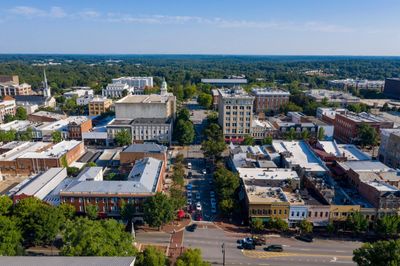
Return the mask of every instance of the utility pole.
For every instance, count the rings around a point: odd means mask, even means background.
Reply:
[[[225,243],[223,243],[221,247],[222,248],[223,260],[223,266],[225,266]]]

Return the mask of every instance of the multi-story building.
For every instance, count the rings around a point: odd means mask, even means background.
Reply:
[[[112,79],[112,83],[119,83],[126,84],[129,86],[139,90],[144,90],[145,88],[149,88],[153,87],[153,77],[122,77],[118,78]]]
[[[329,87],[339,89],[343,89],[354,88],[358,90],[363,89],[373,90],[382,91],[384,87],[385,83],[385,81],[381,80],[360,80],[348,79],[345,79],[341,80],[332,80],[328,81],[328,83]]]
[[[200,80],[202,81],[201,82],[205,84],[208,84],[219,87],[234,87],[244,85],[248,84],[247,83],[247,79],[243,78],[237,78],[219,79],[209,79],[205,78]]]
[[[88,87],[73,87],[72,86],[71,91],[64,93],[63,95],[66,99],[70,99],[75,97],[77,98],[85,96],[94,96],[94,91]]]
[[[68,128],[68,138],[71,139],[82,140],[82,133],[89,132],[91,131],[92,127],[92,120],[89,118],[85,116],[73,116],[68,119],[69,122],[67,126]]]
[[[269,187],[279,187],[283,188],[287,190],[293,191],[300,188],[300,179],[295,171],[290,169],[280,168],[238,168],[237,170],[241,179],[244,184],[249,186],[251,185]]]
[[[251,129],[253,118],[253,107],[254,97],[245,92],[243,89],[237,87],[232,89],[219,89],[218,112],[219,112],[218,121],[221,127],[226,141],[236,142],[241,143],[246,135],[251,135]]]
[[[20,84],[11,82],[7,82],[3,83],[0,83],[0,96],[4,96],[9,95],[9,96],[26,95],[30,95],[32,94],[32,90],[30,85],[25,83]]]
[[[338,113],[335,115],[334,122],[334,138],[342,142],[347,143],[352,143],[358,141],[358,134],[359,128],[362,124],[366,124],[376,129],[378,134],[380,129],[385,128],[393,128],[394,123],[386,120],[382,118],[365,112],[358,114],[352,112],[348,112],[342,114]]]
[[[288,218],[289,226],[295,226],[298,224],[303,220],[307,219],[308,213],[308,209],[305,202],[302,198],[300,193],[298,192],[294,192],[296,193],[290,192],[285,191],[283,192],[289,204],[289,214]]]
[[[23,142],[19,145],[6,153],[3,153],[0,159],[0,170],[3,175],[30,175],[34,173],[38,173],[46,170],[52,167],[65,167],[76,161],[80,157],[84,154],[84,147],[83,142],[74,140],[70,141],[63,141],[57,144],[46,142]]]
[[[94,204],[97,208],[100,216],[119,216],[122,206],[126,203],[130,203],[134,204],[136,208],[134,220],[142,220],[143,209],[142,204],[147,198],[155,195],[155,193],[162,191],[165,169],[165,165],[163,161],[152,158],[146,158],[136,162],[129,175],[127,181],[86,181],[80,182],[63,190],[60,192],[61,202],[69,204],[75,207],[77,212],[84,213],[87,207]]]
[[[118,78],[112,79],[112,83],[109,83],[106,88],[102,92],[103,96],[107,97],[116,98],[120,98],[125,96],[129,94],[143,94],[145,89],[153,87],[153,77],[122,77]]]
[[[45,111],[39,111],[28,115],[28,120],[32,122],[54,122],[62,120],[67,118],[67,115],[63,114]]]
[[[378,157],[380,161],[394,168],[400,168],[400,129],[381,129],[380,140],[380,145],[378,153]]]
[[[15,99],[9,96],[5,96],[4,95],[3,100],[0,101],[0,122],[3,122],[6,115],[9,115],[14,116],[16,112],[16,104]]]
[[[89,101],[89,116],[96,116],[106,112],[110,110],[112,103],[112,101],[113,100],[102,97],[95,97]]]
[[[123,165],[132,164],[139,160],[149,157],[156,159],[161,160],[167,163],[167,147],[165,146],[154,143],[144,143],[142,144],[134,144],[129,146],[120,152],[120,164]]]
[[[13,82],[11,83],[19,84],[19,76],[17,75],[0,75],[0,83]]]
[[[131,87],[128,85],[124,83],[109,83],[106,88],[102,90],[102,96],[105,97],[116,98],[120,98],[133,93],[133,87]]]
[[[255,96],[254,107],[254,111],[257,113],[261,113],[270,111],[277,112],[279,111],[281,107],[289,102],[290,93],[286,91],[280,89],[266,88],[253,88],[251,93]]]
[[[352,94],[340,91],[335,91],[320,89],[313,89],[306,92],[305,95],[310,98],[318,102],[325,100],[330,103],[337,103],[341,105],[342,106],[346,106],[349,104],[359,103],[360,102],[360,98],[352,95]]]
[[[252,122],[251,133],[252,131],[252,137],[256,140],[262,140],[266,138],[268,136],[276,136],[276,129],[273,125],[273,124],[266,120],[262,121],[258,119],[254,119]]]
[[[385,80],[385,84],[383,92],[386,96],[392,98],[396,99],[400,99],[400,78],[388,78]]]

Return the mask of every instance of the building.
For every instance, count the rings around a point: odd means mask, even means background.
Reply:
[[[300,188],[300,179],[296,172],[290,169],[278,168],[238,168],[237,170],[242,181],[246,185],[250,185],[270,187],[279,187],[288,190],[293,191]]]
[[[212,98],[212,102],[213,110],[217,110],[218,108],[218,102],[219,94],[217,89],[213,89],[211,90]]]
[[[174,118],[176,111],[176,97],[169,94],[163,95],[152,94],[150,95],[129,95],[115,102],[115,111],[117,120],[131,120],[141,118],[160,118],[164,119],[169,118]]]
[[[110,110],[112,103],[112,101],[113,100],[102,97],[95,97],[89,101],[89,116],[96,116],[106,112]]]
[[[90,100],[94,98],[94,91],[88,87],[71,87],[72,90],[63,94],[63,96],[67,99],[76,99],[76,104],[80,106],[89,104]]]
[[[83,142],[74,140],[70,141],[63,141],[57,144],[45,142],[23,142],[19,145],[11,150],[2,154],[0,157],[0,170],[3,175],[18,175],[25,176],[41,172],[53,167],[66,167],[74,162],[84,154],[84,147]]]
[[[152,158],[146,158],[136,162],[129,175],[127,181],[83,181],[67,188],[60,192],[61,202],[70,204],[75,207],[77,212],[84,213],[89,205],[96,205],[100,216],[119,216],[121,208],[125,203],[131,203],[135,205],[136,209],[134,220],[142,220],[142,204],[145,199],[154,195],[162,190],[165,169],[165,165],[163,161]]]
[[[54,122],[62,120],[67,118],[67,115],[63,114],[45,111],[39,111],[28,115],[28,120],[32,122]]]
[[[19,76],[17,75],[0,75],[0,83],[4,83],[9,82],[17,84],[19,84]]]
[[[249,95],[242,89],[237,87],[232,89],[219,89],[218,112],[218,122],[221,127],[226,141],[236,142],[241,143],[246,135],[251,135],[251,129],[253,118],[253,107],[254,97]]]
[[[280,89],[266,88],[253,88],[252,93],[255,97],[254,106],[254,110],[256,113],[260,113],[273,111],[274,113],[279,111],[281,107],[289,102],[290,93],[286,91]]]
[[[173,120],[170,118],[138,118],[131,120],[120,120],[114,119],[111,123],[107,125],[107,135],[110,144],[113,144],[117,133],[126,130],[129,132],[132,138],[132,142],[141,143],[148,141],[153,141],[158,143],[163,144],[169,145],[172,140],[173,126]]]
[[[120,98],[133,93],[133,88],[126,84],[120,83],[109,83],[106,88],[102,90],[102,96],[105,97],[116,98]]]
[[[288,221],[289,213],[289,204],[285,195],[280,187],[270,187],[251,185],[244,185],[245,201],[246,208],[248,213],[248,217],[250,221],[257,218],[262,220],[267,221],[273,218],[279,218]]]
[[[400,168],[400,129],[381,129],[380,134],[380,145],[378,153],[379,160],[385,164],[394,168]]]
[[[67,177],[67,173],[66,168],[57,167],[51,168],[46,171],[45,172],[32,177],[26,180],[21,184],[18,185],[8,192],[13,198],[14,202],[17,202],[22,199],[28,197],[35,197],[42,200],[63,181]]]
[[[311,222],[312,222],[315,227],[327,226],[329,224],[330,216],[330,205],[325,202],[318,197],[314,192],[308,189],[303,189],[300,191],[302,200],[304,201],[308,211],[307,220]]]
[[[258,119],[254,119],[252,122],[251,132],[252,136],[255,140],[262,140],[266,138],[268,136],[275,136],[276,134],[276,130],[274,126],[268,121],[262,121]]]
[[[0,102],[0,122],[3,122],[6,115],[15,116],[16,112],[16,104],[15,99],[9,96],[4,96],[2,100]]]
[[[289,213],[288,220],[289,226],[294,226],[298,225],[301,221],[307,219],[308,213],[309,212],[305,202],[302,198],[300,192],[299,194],[299,190],[295,191],[297,192],[289,192],[285,191],[283,192],[289,204]]]
[[[153,86],[153,77],[122,77],[118,78],[112,79],[112,83],[115,84],[119,83],[123,84],[127,84],[128,86],[133,88],[135,94],[138,92],[142,92],[147,88],[152,88]]]
[[[120,153],[120,161],[121,165],[134,164],[137,160],[141,160],[147,157],[156,159],[164,161],[165,165],[167,162],[167,147],[165,146],[154,143],[145,143],[141,144],[133,144],[127,147],[122,151]]]
[[[23,265],[38,266],[55,266],[53,265],[62,266],[88,266],[92,265],[101,266],[135,266],[135,257],[98,257],[94,256],[86,257],[78,257],[49,256],[12,256],[8,257],[6,256],[2,256],[1,264],[9,266],[19,266]]]
[[[274,140],[272,143],[273,150],[280,155],[280,161],[282,161],[282,167],[291,168],[298,172],[299,176],[303,176],[303,175],[308,173],[317,176],[322,176],[326,174],[328,170],[326,166],[322,160],[314,154],[312,149],[307,142],[303,141],[286,141]]]
[[[400,99],[400,79],[398,78],[388,78],[385,80],[385,84],[383,92],[387,97],[396,99]]]
[[[4,131],[15,130],[17,134],[18,133],[23,133],[27,131],[30,128],[32,132],[32,137],[34,140],[38,140],[42,139],[42,132],[36,129],[40,126],[44,124],[43,123],[39,123],[31,122],[27,120],[15,120],[8,123],[0,125],[0,131]]]
[[[351,112],[341,114],[337,112],[334,119],[334,138],[344,143],[353,143],[358,141],[358,132],[359,128],[362,124],[366,124],[376,129],[379,134],[379,129],[386,128],[393,128],[394,123],[386,120],[380,117],[367,113],[363,112],[358,114]]]
[[[21,95],[30,95],[32,94],[32,90],[30,85],[25,83],[20,84],[12,82],[3,82],[5,83],[0,83],[0,96],[6,96],[6,95],[14,97],[14,96]]]
[[[346,106],[349,104],[353,104],[358,103],[360,102],[360,98],[352,95],[352,94],[341,91],[336,91],[320,89],[313,89],[306,92],[305,95],[310,98],[316,101],[317,102],[327,101],[329,103],[337,103],[341,105],[342,106]]]
[[[324,161],[366,161],[371,160],[371,156],[365,153],[358,149],[355,145],[349,144],[339,144],[334,141],[318,141],[316,145],[316,149],[323,151],[324,153],[314,150]]]
[[[317,118],[322,120],[326,122],[333,123],[334,120],[337,113],[345,113],[349,110],[341,108],[332,108],[318,107],[317,109],[316,116]],[[324,119],[325,117],[329,118],[328,120]]]
[[[218,87],[233,87],[247,84],[247,79],[243,78],[230,78],[226,79],[201,79],[201,82],[205,84],[209,84]]]
[[[69,121],[68,126],[68,138],[71,139],[82,140],[82,134],[86,132],[90,132],[92,129],[92,120],[89,118],[85,116],[72,116],[67,120]]]
[[[361,80],[347,79],[344,79],[340,80],[332,80],[328,81],[328,85],[330,88],[346,90],[349,88],[355,88],[356,90],[365,89],[370,90],[374,90],[382,92],[385,84],[385,81],[381,80]]]

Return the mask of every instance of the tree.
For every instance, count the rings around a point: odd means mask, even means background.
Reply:
[[[353,261],[355,262],[360,266],[395,266],[400,265],[400,239],[396,239],[398,240],[380,241],[373,243],[365,243],[359,248],[353,251]]]
[[[246,145],[248,145],[253,146],[255,142],[254,138],[252,136],[248,135],[247,134],[244,138],[243,143],[241,144]]]
[[[122,97],[123,97],[127,96],[129,92],[127,91],[129,90],[125,89],[122,91]]]
[[[98,165],[94,162],[88,162],[86,165],[86,167],[95,167]]]
[[[358,128],[358,133],[359,143],[363,146],[368,146],[366,145],[375,146],[378,144],[378,134],[376,130],[368,124],[362,123]]]
[[[303,110],[303,108],[299,106],[292,102],[290,102],[285,105],[281,107],[281,111],[285,113],[285,114],[291,111],[294,112],[302,112]]]
[[[26,131],[19,133],[17,139],[21,141],[31,141],[33,137],[33,129],[30,127],[29,126],[26,130]]]
[[[325,129],[322,127],[321,126],[318,130],[318,140],[322,141],[323,140],[325,139]]]
[[[154,227],[158,227],[160,230],[160,226],[171,221],[174,219],[175,213],[171,202],[169,198],[165,195],[161,193],[156,193],[156,195],[145,200],[143,204],[143,211],[144,215],[143,216],[144,220],[149,226]]]
[[[121,217],[128,222],[132,222],[136,212],[136,208],[134,204],[132,203],[126,203],[124,200],[123,203],[121,210]]]
[[[66,203],[61,203],[57,208],[59,212],[63,217],[63,219],[64,221],[73,219],[76,213],[75,207],[71,205]]]
[[[67,221],[65,230],[64,231],[63,240],[64,244],[61,250],[61,255],[64,256],[133,256],[137,253],[133,247],[131,234],[124,231],[124,226],[113,219],[101,220],[90,220],[82,217],[72,221]]]
[[[310,134],[308,130],[306,129],[302,131],[301,134],[301,138],[304,140],[308,140],[310,136]]]
[[[137,264],[135,262],[135,265],[142,266],[163,266],[167,265],[168,260],[164,253],[152,246],[148,246],[143,252],[142,254],[139,254]]]
[[[86,215],[90,220],[94,220],[98,218],[98,209],[96,205],[90,205],[86,206]]]
[[[268,220],[267,225],[268,228],[279,230],[285,232],[283,231],[287,231],[289,227],[288,228],[288,223],[284,220],[280,218],[270,218],[272,219]]]
[[[368,227],[368,220],[359,212],[355,212],[348,216],[347,217],[346,224],[353,232],[358,233],[366,231]]]
[[[197,88],[196,90],[196,85],[192,84],[193,85],[188,84],[184,86],[183,91],[184,95],[184,99],[189,99],[194,98],[192,97],[196,94]]]
[[[262,219],[258,218],[255,218],[251,220],[250,226],[252,230],[252,231],[256,232],[260,232],[264,230],[265,227]]]
[[[63,221],[63,217],[60,212],[57,211],[52,207],[44,203],[38,199],[33,197],[29,197],[19,201],[14,210],[14,214],[17,219],[18,226],[20,227],[23,233],[24,240],[32,244],[39,245],[48,244],[52,242],[55,238],[60,229],[61,225]]]
[[[72,176],[74,177],[78,175],[80,171],[80,169],[76,167],[67,167],[67,174],[68,176]]]
[[[3,121],[4,123],[8,123],[14,121],[15,119],[15,117],[10,114],[5,114],[4,117]]]
[[[286,139],[291,141],[296,139],[297,134],[294,128],[292,127],[287,133],[286,131],[285,137]]]
[[[220,211],[227,215],[231,214],[234,208],[235,198],[236,192],[240,184],[239,177],[235,174],[222,166],[218,166],[217,170],[214,174],[215,185],[216,191],[220,200]]]
[[[124,129],[126,130],[122,130],[116,133],[115,138],[115,140],[118,146],[123,146],[132,144],[132,139],[131,135],[128,130]]]
[[[175,132],[176,140],[178,141],[180,145],[188,145],[192,143],[195,137],[195,134],[194,127],[191,121],[185,121],[181,119],[180,120],[179,119],[175,128]]]
[[[390,237],[395,236],[399,233],[400,229],[400,216],[396,215],[386,215],[384,216],[379,218],[376,224],[376,231],[380,234],[386,237]]]
[[[272,136],[268,136],[262,140],[262,144],[265,145],[271,145],[273,140]]]
[[[180,256],[179,256],[176,262],[176,266],[210,266],[211,264],[205,261],[203,261],[201,254],[201,250],[199,249],[188,249]]]
[[[4,216],[9,214],[11,210],[13,203],[13,202],[8,196],[4,195],[2,196],[0,196],[0,216]]]
[[[22,235],[20,230],[17,226],[16,222],[11,218],[0,215],[0,256],[10,256],[21,255],[22,251],[22,247],[21,243],[22,239]]]
[[[210,123],[204,131],[204,135],[206,139],[206,140],[202,142],[202,146],[201,148],[204,152],[204,156],[214,159],[221,156],[221,153],[225,150],[226,146],[226,144],[223,137],[222,131],[219,125],[215,123]]]
[[[299,226],[301,233],[303,233],[307,234],[312,233],[313,229],[313,225],[310,221],[306,220],[302,220],[299,225]]]
[[[176,186],[172,186],[170,189],[170,199],[174,210],[176,210],[180,209],[185,206],[186,202],[186,198],[184,195],[184,191],[180,188]]]
[[[58,143],[62,141],[62,136],[60,131],[53,131],[51,135],[52,139],[52,140],[54,143]]]
[[[188,109],[187,108],[183,108],[178,112],[177,119],[177,120],[181,120],[188,121],[190,120],[190,113]]]
[[[17,132],[13,129],[6,131],[1,130],[0,133],[0,141],[5,142],[10,142],[16,140],[16,134]]]
[[[332,234],[336,229],[335,225],[331,222],[327,225],[326,229],[329,234]]]
[[[15,118],[18,120],[27,120],[28,117],[27,112],[25,108],[20,106],[21,107],[17,107],[16,112]]]
[[[204,108],[209,109],[212,107],[212,103],[213,99],[211,95],[206,93],[200,93],[197,100],[199,104],[203,106]]]

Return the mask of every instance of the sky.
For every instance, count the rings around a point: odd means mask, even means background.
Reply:
[[[377,55],[400,56],[400,0],[196,0],[149,0],[145,1],[95,0],[0,0],[0,26],[2,33],[0,44],[0,53],[70,53],[93,54],[237,54],[260,55]]]

